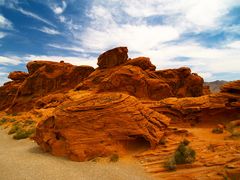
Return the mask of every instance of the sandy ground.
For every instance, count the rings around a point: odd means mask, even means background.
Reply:
[[[151,180],[152,178],[147,174],[145,174],[141,166],[134,163],[128,161],[122,160],[116,163],[90,162],[74,162],[63,158],[55,157],[47,153],[43,153],[35,143],[29,140],[14,140],[5,132],[0,128],[0,180],[67,180],[134,180]]]

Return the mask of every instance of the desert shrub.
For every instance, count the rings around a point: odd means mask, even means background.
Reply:
[[[175,158],[176,164],[180,164],[191,163],[195,161],[195,156],[196,154],[194,150],[188,146],[189,145],[184,144],[184,140],[183,142],[181,142],[177,149],[175,153]]]
[[[223,133],[223,129],[221,128],[213,128],[212,131],[212,133],[219,134]]]
[[[117,162],[119,159],[119,155],[117,154],[113,154],[112,156],[111,154],[110,161],[113,162]]]
[[[172,157],[165,162],[164,167],[169,170],[174,170],[176,169],[176,165],[179,164],[193,163],[194,162],[196,157],[196,153],[192,148],[188,146],[190,142],[188,140],[184,139],[179,145]]]
[[[11,129],[10,129],[8,133],[9,135],[12,134],[16,133],[19,129],[20,128],[18,124],[14,124]]]
[[[11,115],[13,116],[17,116],[19,114],[15,112]]]
[[[7,119],[6,118],[2,118],[0,121],[0,125],[1,125],[7,122]]]
[[[164,164],[164,166],[167,170],[172,171],[176,170],[176,162],[174,157],[172,157],[168,159]]]
[[[17,120],[13,118],[14,119],[10,119],[9,122],[15,122]]]
[[[27,119],[24,123],[24,125],[32,125],[36,123],[35,121],[31,119]]]
[[[14,139],[18,140],[27,138],[31,136],[35,131],[35,129],[27,129],[29,130],[22,129],[18,129],[13,137]]]

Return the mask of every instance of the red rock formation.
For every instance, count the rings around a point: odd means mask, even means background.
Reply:
[[[191,69],[187,67],[181,67],[183,68],[176,69],[172,69],[162,70],[156,71],[156,74],[162,79],[170,86],[172,90],[174,95],[177,97],[195,97],[203,95],[203,78],[202,78],[195,73],[191,73]]]
[[[59,92],[64,93],[73,88],[91,73],[94,71],[94,68],[89,66],[74,66],[70,64],[66,63],[61,63],[46,61],[33,61],[26,64],[29,72],[29,76],[23,81],[19,87],[16,95],[14,99],[11,103],[11,111],[15,112],[16,111],[25,111],[31,109],[36,101],[41,98],[50,93],[55,93]]]
[[[0,110],[2,110],[6,109],[10,106],[14,99],[17,93],[18,89],[21,85],[24,80],[28,77],[28,73],[23,72],[19,71],[14,71],[9,74],[8,78],[13,80],[6,83],[2,86],[0,88]]]
[[[235,81],[224,85],[220,93],[211,94],[199,97],[177,98],[167,98],[159,101],[153,102],[145,102],[145,104],[148,104],[150,108],[155,110],[160,113],[162,113],[176,120],[186,120],[189,122],[199,122],[203,121],[209,123],[216,123],[216,121],[220,123],[226,121],[224,122],[228,122],[239,118],[240,106],[240,81]]]
[[[98,57],[98,63],[99,68],[103,69],[104,68],[109,68],[111,67],[120,65],[126,62],[128,58],[128,51],[127,47],[118,47],[113,49],[112,49],[105,52]]]
[[[124,92],[139,98],[144,99],[159,100],[164,98],[177,96],[178,97],[195,96],[199,96],[203,95],[203,79],[195,73],[191,73],[191,70],[188,68],[171,69],[159,71],[155,71],[155,66],[151,62],[149,58],[143,57],[132,59],[127,60],[127,48],[125,51],[121,48],[116,48],[106,52],[99,56],[98,64],[101,66],[94,72],[85,80],[79,84],[76,90],[95,90],[101,92],[109,91],[112,92]],[[109,65],[106,65],[108,61]]]
[[[15,97],[11,93],[11,99],[6,107],[0,104],[0,109],[6,108],[11,104],[10,111],[26,111],[31,109],[38,100],[51,93],[64,93],[78,85],[76,89],[79,90],[88,90],[100,92],[121,92],[129,94],[142,99],[158,100],[169,97],[186,97],[199,96],[203,94],[203,79],[196,74],[192,73],[189,68],[169,69],[167,70],[155,71],[155,67],[147,57],[141,57],[128,60],[128,49],[125,47],[118,47],[101,54],[98,59],[99,68],[95,69],[89,66],[75,66],[61,61],[60,63],[47,61],[33,61],[28,63],[27,66],[29,74],[21,72],[16,72],[10,73],[9,78],[11,78],[15,81],[21,81]],[[2,97],[3,102],[10,99],[7,97]],[[4,96],[8,96],[8,95],[3,93]]]
[[[18,89],[22,82],[20,81],[11,81],[6,83],[5,82],[4,86],[1,86],[0,89],[0,111],[3,110],[7,109],[12,103],[17,93]]]
[[[73,160],[80,161],[88,160],[100,156],[107,156],[120,151],[125,148],[128,143],[133,143],[137,138],[142,138],[149,143],[151,147],[155,147],[163,135],[165,129],[169,123],[169,119],[167,117],[147,108],[143,105],[135,98],[126,94],[116,93],[97,93],[99,94],[89,93],[79,97],[73,95],[71,99],[65,102],[54,111],[54,116],[43,121],[38,124],[36,132],[35,141],[40,145],[43,150],[48,151],[55,155],[62,156],[66,156]]]
[[[19,71],[13,71],[15,72],[11,72],[8,77],[8,78],[14,80],[12,81],[23,80],[27,78],[29,74],[25,72]]]
[[[155,71],[156,67],[156,66],[151,63],[150,58],[146,57],[137,57],[139,58],[130,59],[124,64],[129,65],[131,65],[139,67],[143,70],[148,70]]]

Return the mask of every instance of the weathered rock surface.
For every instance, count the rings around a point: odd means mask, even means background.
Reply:
[[[240,81],[234,81],[223,86],[221,92],[219,93],[212,94],[199,97],[175,98],[167,98],[159,101],[153,102],[145,102],[145,104],[149,104],[149,107],[172,118],[176,120],[187,120],[195,122],[204,121],[211,123],[218,121],[220,122],[224,120],[228,122],[235,119],[239,118],[240,106]]]
[[[128,58],[128,51],[127,47],[119,47],[112,49],[105,52],[98,57],[98,63],[99,68],[103,69],[104,68],[108,68],[120,65],[126,62]]]
[[[138,57],[140,58],[131,59],[121,64],[119,63],[118,66],[110,66],[106,69],[102,69],[101,67],[94,72],[85,80],[77,86],[76,90],[95,90],[101,92],[124,92],[139,98],[144,99],[158,100],[169,97],[190,97],[194,96],[194,97],[203,95],[203,79],[195,73],[191,73],[191,69],[184,67],[177,69],[171,69],[159,71],[155,71],[155,66],[151,63],[149,58],[143,57]],[[112,54],[107,52],[104,56],[105,59],[111,59]],[[112,53],[117,50],[115,49],[109,51]],[[114,58],[118,59],[119,55]],[[122,62],[120,59],[118,62]]]
[[[29,74],[25,72],[19,71],[15,71],[10,73],[9,74],[8,78],[14,80],[12,81],[23,80],[27,78]]]
[[[77,97],[65,102],[54,111],[54,116],[40,122],[37,127],[35,141],[46,151],[48,151],[55,155],[62,156],[66,156],[73,160],[82,161],[94,158],[100,156],[107,156],[120,151],[129,143],[133,143],[136,139],[141,138],[148,142],[153,149],[159,142],[164,133],[164,131],[168,125],[170,120],[165,116],[158,113],[144,106],[135,98],[126,94],[116,93],[90,93],[83,96]]]
[[[131,65],[139,67],[143,70],[150,70],[155,71],[156,67],[156,66],[151,63],[150,58],[146,57],[137,57],[139,58],[130,59],[124,64],[129,65]]]
[[[0,89],[0,111],[9,108],[12,103],[17,93],[18,89],[22,83],[22,81],[18,81],[20,80],[16,81],[11,81],[4,84],[4,86],[1,86]]]
[[[13,79],[14,83],[10,84],[19,84],[15,87],[14,96],[11,92],[11,98],[7,97],[8,93],[3,92],[1,97],[3,102],[7,101],[7,105],[0,103],[0,109],[4,109],[9,108],[9,112],[27,111],[33,108],[35,103],[40,100],[45,96],[54,93],[65,93],[71,89],[82,90],[87,90],[99,92],[123,92],[141,99],[158,100],[169,97],[184,97],[201,96],[203,93],[203,81],[201,77],[191,72],[190,68],[169,69],[167,70],[155,71],[156,67],[151,62],[149,58],[145,57],[141,57],[132,59],[128,59],[128,49],[125,47],[119,47],[110,50],[100,55],[98,59],[99,68],[95,69],[89,66],[75,66],[61,61],[60,63],[47,61],[32,61],[27,64],[28,73],[16,71],[9,74],[9,78]],[[10,87],[8,84],[7,88],[3,86],[2,91],[7,91]]]
[[[19,87],[17,93],[11,106],[11,111],[25,111],[33,108],[35,102],[40,98],[50,93],[59,93],[59,92],[63,93],[73,88],[91,73],[94,71],[94,68],[89,66],[74,66],[70,64],[66,63],[61,63],[46,61],[32,61],[27,64],[28,72],[29,70],[29,75],[22,83]]]
[[[202,78],[195,73],[191,73],[191,69],[187,67],[183,67],[178,69],[174,69],[160,70],[156,71],[156,74],[171,87],[173,94],[177,97],[195,97],[203,95],[203,78]]]

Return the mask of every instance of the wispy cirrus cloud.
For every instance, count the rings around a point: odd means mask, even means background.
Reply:
[[[50,6],[54,13],[58,15],[63,13],[67,7],[67,5],[66,1],[62,0],[60,2],[61,4],[60,5],[55,3],[51,3]]]
[[[10,21],[2,15],[0,13],[0,28],[3,29],[13,29],[13,26],[11,21]]]
[[[56,27],[53,23],[46,19],[45,19],[34,13],[23,9],[19,7],[14,7],[15,10],[18,11],[23,14],[29,17],[33,18],[42,22],[46,24],[56,28]]]
[[[43,27],[39,29],[36,29],[44,33],[52,35],[57,35],[62,34],[60,32],[54,29],[46,27]]]
[[[52,44],[48,44],[49,47],[51,47],[59,49],[72,51],[79,52],[84,52],[86,51],[82,48],[78,46],[70,46],[66,45]]]

